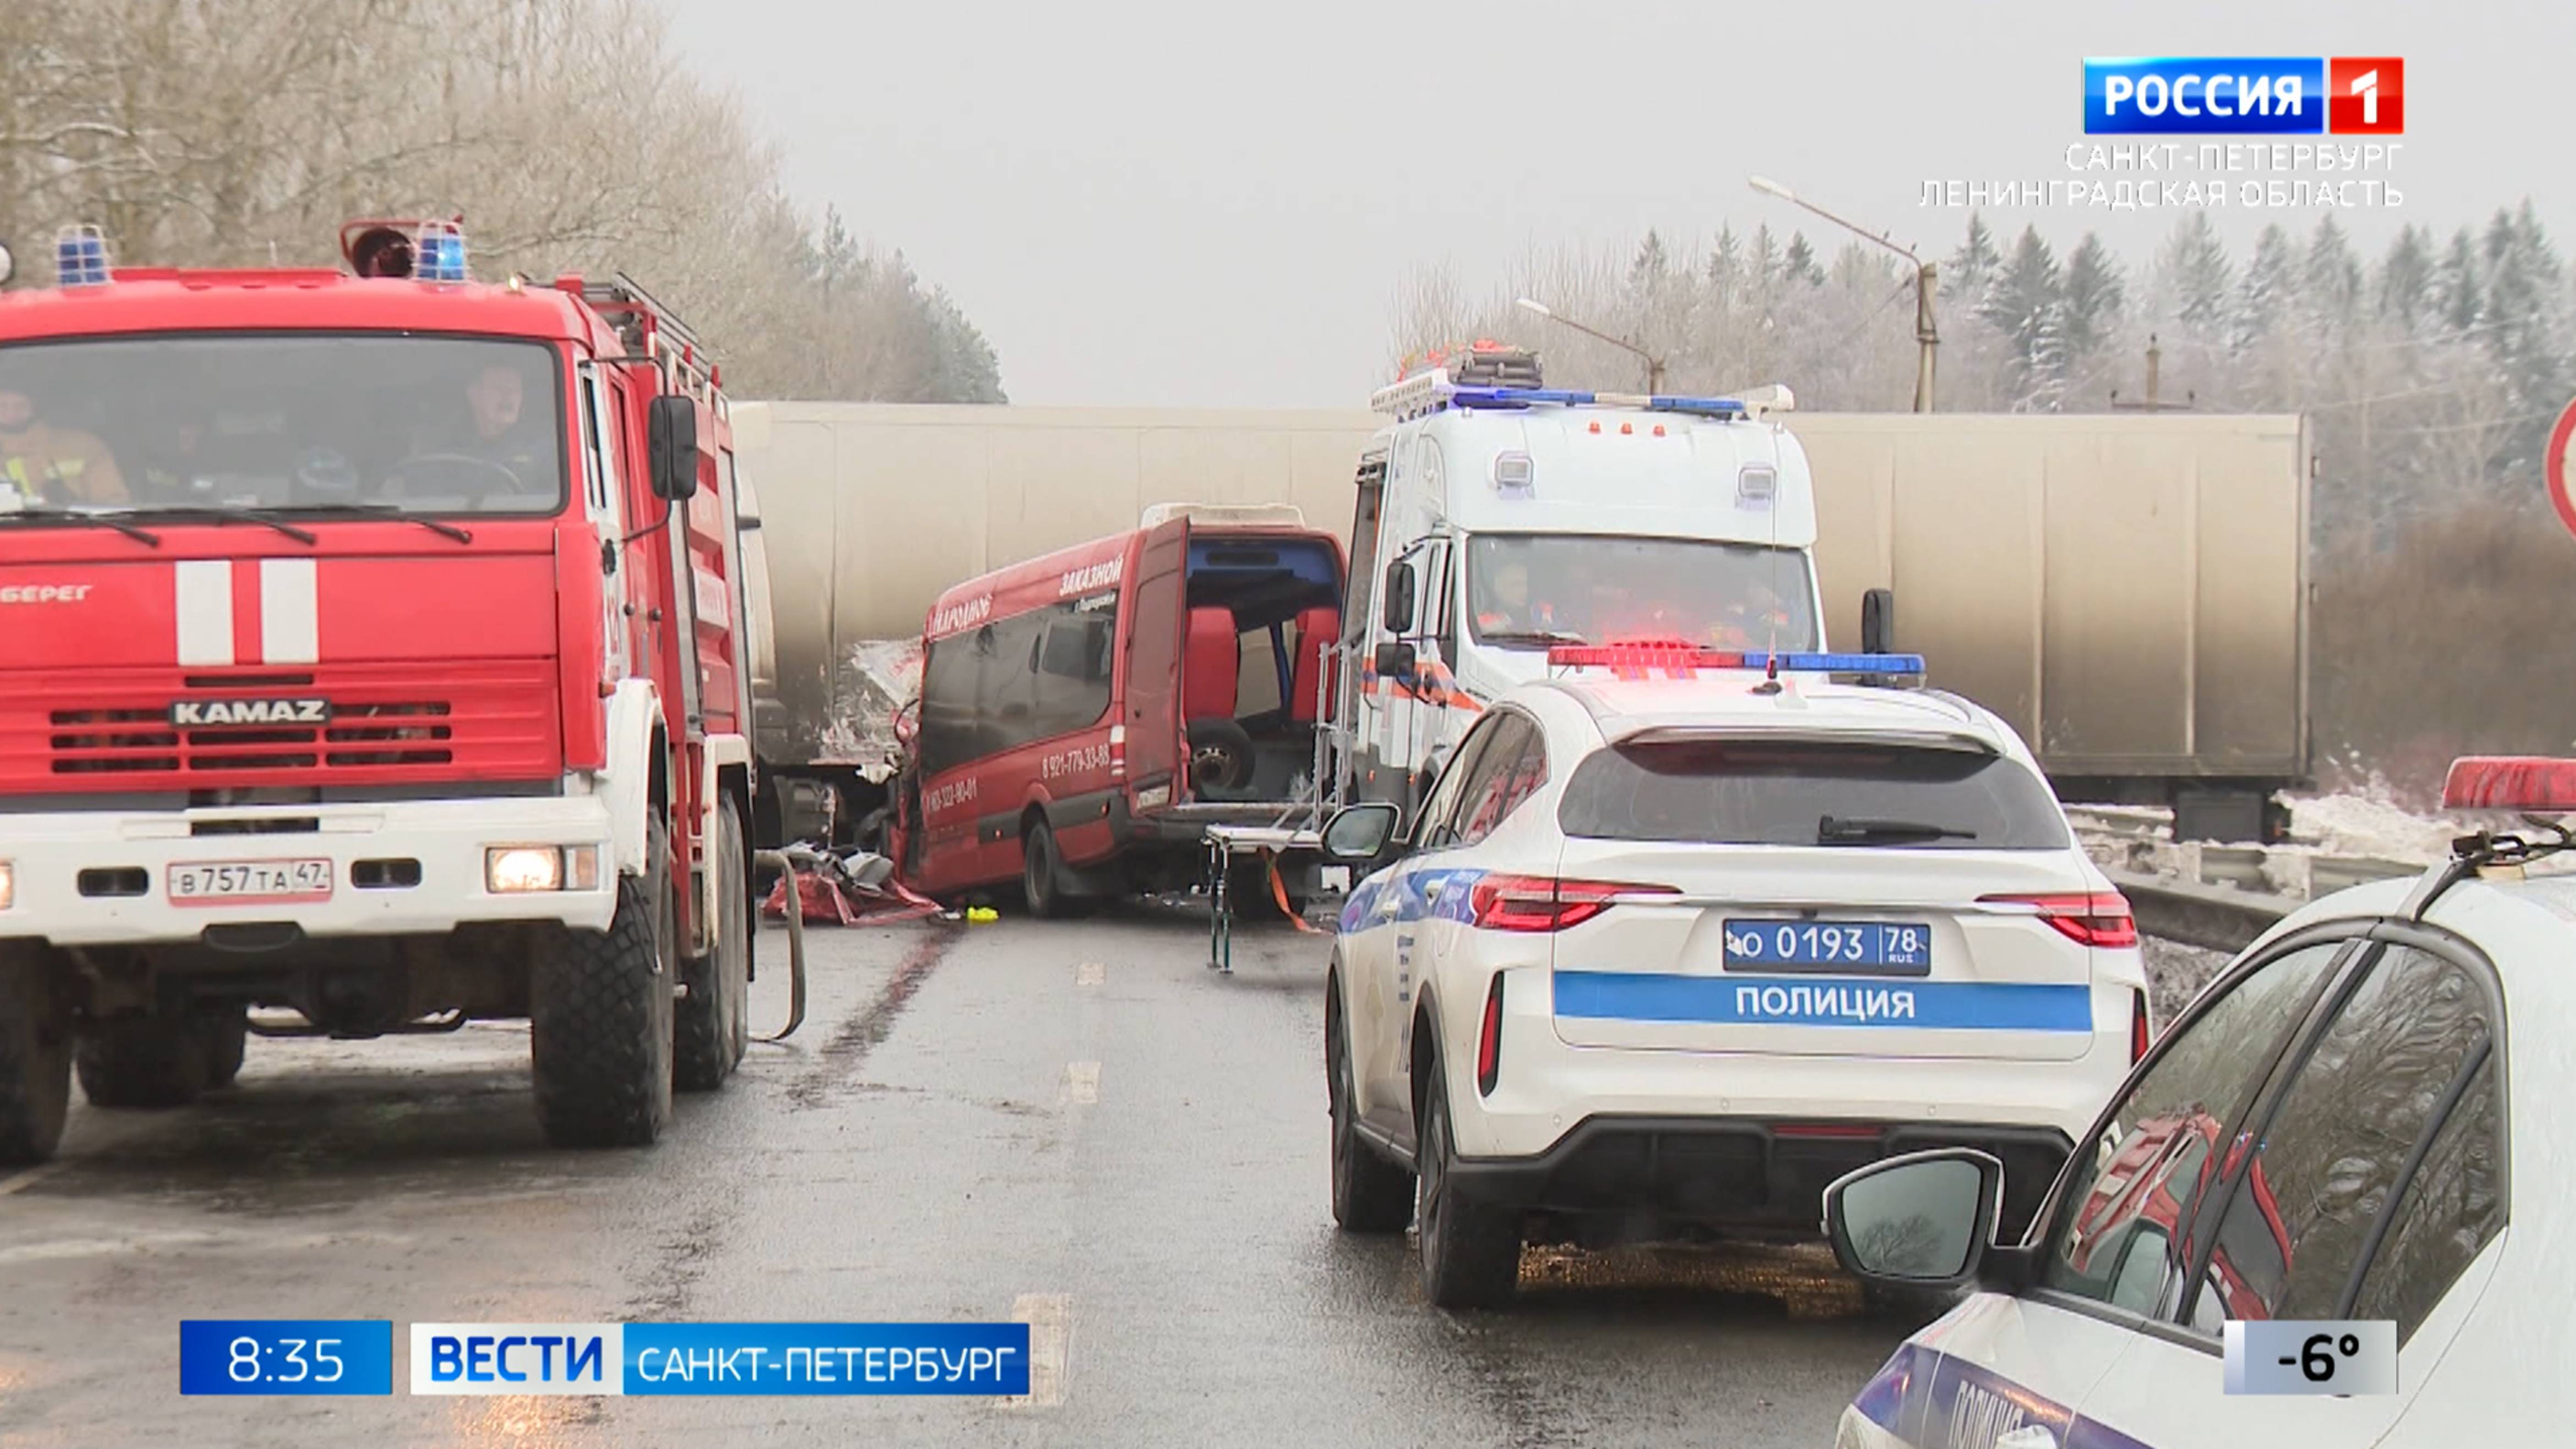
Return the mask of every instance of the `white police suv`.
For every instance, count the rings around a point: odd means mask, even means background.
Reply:
[[[1837,1443],[1847,1449],[2119,1449],[2140,1445],[2227,1449],[2344,1449],[2567,1442],[2576,1416],[2576,1330],[2568,1310],[2576,1269],[2565,1213],[2576,1192],[2576,1154],[2560,1118],[2576,1091],[2567,1023],[2576,1019],[2576,873],[2545,876],[2533,865],[2576,842],[2547,824],[2524,837],[2474,836],[2420,879],[2376,883],[2312,902],[2268,932],[2207,986],[2113,1097],[2027,1231],[1994,1236],[1993,1201],[2014,1191],[2014,1167],[1970,1152],[1938,1151],[1863,1168],[1827,1190],[1827,1226],[1844,1264],[1880,1283],[1981,1289],[1903,1345],[1846,1410]],[[2452,767],[2449,808],[2576,811],[2576,761],[2468,760]]]
[[[1425,1287],[1442,1306],[1496,1303],[1512,1294],[1523,1241],[1599,1243],[1723,1232],[1814,1236],[1823,1187],[1855,1166],[1919,1148],[1972,1145],[2015,1169],[2003,1217],[2020,1223],[2146,1039],[2145,977],[2127,904],[2078,848],[2027,748],[2000,719],[1957,696],[1889,684],[1920,679],[1917,656],[1743,654],[1631,647],[1559,647],[1548,678],[1505,694],[1462,740],[1403,842],[1391,806],[1352,806],[1328,823],[1326,853],[1365,872],[1342,914],[1326,998],[1334,1214],[1345,1230],[1397,1232],[1418,1216]]]

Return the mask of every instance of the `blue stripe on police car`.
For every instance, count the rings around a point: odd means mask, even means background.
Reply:
[[[1719,978],[1665,973],[1558,970],[1553,974],[1555,1014],[1561,1017],[1731,1025],[1753,1024],[2031,1031],[2091,1031],[2091,987],[2078,984],[1892,981],[1882,977]]]

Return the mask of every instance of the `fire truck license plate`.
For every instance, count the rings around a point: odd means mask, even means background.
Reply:
[[[327,899],[334,885],[333,864],[329,859],[280,860],[173,864],[169,869],[167,887],[170,900],[178,905]]]

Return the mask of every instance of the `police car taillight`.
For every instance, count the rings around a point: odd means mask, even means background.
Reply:
[[[2090,947],[2133,947],[2139,942],[2129,902],[2115,892],[2022,895],[1989,895],[1980,898],[1982,903],[2028,906],[2043,920],[2075,942]]]
[[[2544,757],[2462,757],[2452,762],[2445,781],[2443,807],[2450,810],[2497,809],[2533,813],[2576,812],[2576,760]]]
[[[1481,929],[1545,933],[1566,929],[1596,917],[1621,898],[1679,895],[1677,886],[1579,880],[1506,874],[1487,876],[1473,884],[1470,894],[1471,925]]]

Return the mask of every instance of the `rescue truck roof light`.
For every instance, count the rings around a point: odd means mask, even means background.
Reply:
[[[2576,759],[2540,757],[2474,757],[2460,757],[2451,764],[2445,782],[2442,807],[2448,810],[2493,809],[2535,813],[2576,812]]]
[[[104,285],[112,281],[106,243],[101,229],[94,225],[77,225],[64,228],[58,235],[56,246],[57,285],[64,288]]]
[[[1371,397],[1372,410],[1407,420],[1449,407],[1485,410],[1525,410],[1536,407],[1616,407],[1732,420],[1750,417],[1754,410],[1738,399],[1613,393],[1597,391],[1460,384],[1444,370],[1435,368],[1379,390]]]
[[[1823,674],[1891,678],[1920,678],[1927,673],[1925,659],[1920,654],[1884,654],[1829,652],[1726,651],[1680,644],[1644,642],[1597,645],[1557,645],[1547,653],[1550,667],[1562,669],[1596,667],[1631,673],[1660,670],[1685,678],[1701,669]]]

